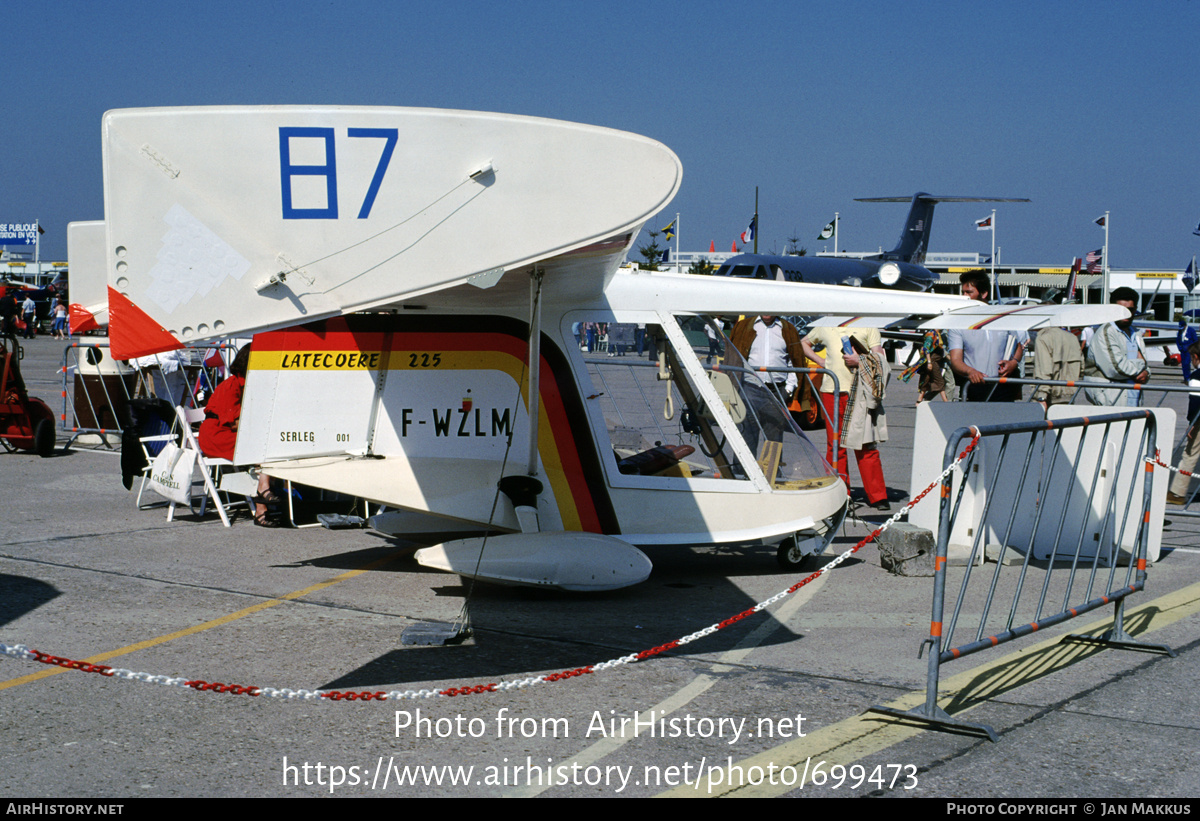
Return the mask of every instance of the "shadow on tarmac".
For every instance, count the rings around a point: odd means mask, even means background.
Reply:
[[[775,567],[774,547],[702,549],[646,548],[656,568],[647,582],[630,588],[586,594],[458,580],[401,558],[379,570],[443,578],[447,583],[430,585],[436,598],[465,600],[474,635],[459,644],[428,646],[400,646],[402,629],[396,628],[395,648],[322,685],[321,689],[377,689],[412,683],[492,680],[521,673],[550,672],[579,668],[659,646],[745,611],[757,603],[733,581],[740,576],[759,576]],[[775,626],[756,646],[781,645],[804,639],[764,610],[686,646],[688,656],[719,654],[732,649],[766,622]],[[365,558],[384,555],[384,548],[310,559],[311,564],[334,567],[361,567]],[[768,596],[804,577],[780,571],[770,577],[779,582]]]
[[[59,596],[62,592],[51,585],[36,579],[0,573],[0,624],[6,624],[17,619]]]

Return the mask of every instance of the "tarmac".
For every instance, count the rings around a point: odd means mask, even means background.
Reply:
[[[771,796],[1177,800],[1188,807],[1200,792],[1200,526],[1167,510],[1161,560],[1150,568],[1146,589],[1128,600],[1129,623],[1139,639],[1169,645],[1177,657],[1061,642],[1065,633],[1100,633],[1112,623],[1111,607],[945,666],[939,704],[963,718],[992,725],[999,741],[934,731],[864,711],[874,704],[914,706],[924,701],[926,661],[916,653],[929,631],[932,579],[896,577],[882,570],[873,543],[770,609],[647,660],[503,691],[391,702],[282,699],[125,680],[0,656],[0,797],[55,798],[393,796]],[[4,526],[0,538],[0,642],[137,672],[251,687],[383,692],[465,688],[571,670],[653,648],[739,613],[799,580],[777,568],[773,549],[650,548],[655,570],[648,581],[630,589],[586,596],[477,584],[427,570],[410,558],[417,544],[366,530],[261,530],[243,516],[226,530],[213,513],[166,521],[163,507],[139,511],[122,485],[115,451],[59,448],[50,459],[21,452],[0,455]],[[894,511],[907,496],[916,389],[894,378],[887,401],[891,440],[881,449]],[[27,344],[23,371],[31,392],[61,412],[60,342],[43,337]],[[455,619],[468,597],[473,637],[453,646],[405,646],[400,636],[411,624]],[[856,545],[884,516],[865,509],[827,551],[826,560]],[[1178,371],[1162,368],[1153,381],[1177,383]]]

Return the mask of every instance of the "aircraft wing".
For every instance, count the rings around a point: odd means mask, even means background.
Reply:
[[[1067,327],[1099,324],[1129,317],[1128,311],[1120,305],[987,305],[959,296],[828,285],[689,275],[622,271],[615,276],[605,291],[605,296],[614,309],[655,307],[662,310],[725,315],[821,315],[812,325],[882,327],[908,316],[934,316],[918,327],[943,329],[1032,330],[1048,326]]]
[[[1042,327],[1066,327],[1085,326],[1121,320],[1129,317],[1129,311],[1122,306],[1110,304],[1088,305],[1062,305],[1050,303],[1033,305],[991,305],[973,301],[970,305],[936,317],[921,324],[920,328],[1014,331],[1035,330]]]
[[[621,271],[612,280],[603,293],[613,308],[666,310],[702,314],[737,315],[836,315],[842,318],[863,317],[876,326],[884,319],[892,321],[901,316],[935,314],[972,304],[966,297],[869,288],[695,275]]]
[[[615,239],[630,244],[642,224],[671,200],[681,183],[679,158],[655,140],[610,129],[515,115],[405,108],[260,106],[112,110],[103,117],[106,254],[112,354],[119,359],[176,347],[185,342],[241,334],[362,310],[459,285],[479,276],[488,282],[508,270]],[[591,271],[595,294],[603,287],[605,271]]]
[[[823,316],[808,322],[806,327],[834,327],[853,328],[857,327],[886,328],[907,318],[906,316],[853,316],[849,317],[837,316]],[[916,336],[920,337],[919,332]]]

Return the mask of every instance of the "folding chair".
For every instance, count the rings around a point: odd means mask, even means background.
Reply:
[[[176,433],[167,433],[139,437],[138,441],[143,453],[146,463],[141,472],[141,479],[136,504],[137,510],[144,510],[166,503],[160,496],[156,502],[150,502],[145,505],[142,504],[142,496],[149,482],[155,457],[150,451],[150,446],[155,443],[165,444],[176,440]]]
[[[205,456],[198,445],[193,427],[203,421],[205,415],[203,409],[188,408],[177,406],[176,411],[183,434],[182,449],[195,451],[195,464],[202,476],[205,488],[205,494],[202,498],[199,515],[204,516],[209,498],[213,502],[225,527],[231,527],[228,510],[243,503],[222,501],[217,485],[222,469],[236,467],[232,461],[222,458]],[[171,502],[168,510],[167,521],[172,521],[176,504]]]

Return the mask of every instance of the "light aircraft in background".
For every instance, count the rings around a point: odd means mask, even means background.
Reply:
[[[739,367],[731,345],[719,367],[706,368],[696,355],[697,325],[712,314],[944,315],[979,305],[954,296],[618,270],[642,225],[666,206],[679,188],[682,167],[670,149],[650,139],[604,128],[512,115],[418,109],[334,107],[215,107],[111,111],[104,116],[105,246],[112,353],[118,360],[208,339],[255,334],[235,455],[237,464],[261,464],[267,474],[440,518],[448,528],[482,528],[494,535],[451,541],[417,552],[422,564],[505,583],[599,591],[638,583],[651,572],[645,545],[779,545],[780,560],[791,568],[825,544],[847,506],[847,489],[811,441],[792,425],[773,439],[764,432],[758,379]],[[610,336],[642,324],[660,352],[658,365],[581,351],[579,330],[590,322],[607,323]],[[1034,326],[1048,319],[1035,311],[1013,318],[994,312],[963,321]]]
[[[730,258],[717,269],[717,275],[814,284],[845,285],[908,291],[927,291],[938,279],[938,275],[923,266],[935,208],[938,202],[1029,202],[1020,198],[962,197],[937,197],[920,192],[911,197],[911,207],[896,246],[890,251],[862,257],[826,257],[806,255],[779,255],[741,254]],[[859,202],[909,202],[909,197],[885,197],[881,198],[859,198]]]
[[[108,324],[106,263],[105,256],[105,230],[103,221],[79,221],[68,223],[68,258],[70,263],[71,277],[69,285],[69,321],[72,334],[104,330]]]

